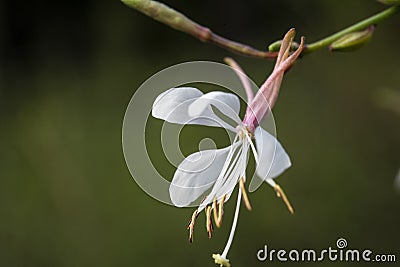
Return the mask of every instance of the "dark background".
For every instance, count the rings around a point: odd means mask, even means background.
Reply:
[[[273,67],[273,62],[237,56],[162,25],[116,1],[17,1],[7,0],[0,3],[0,266],[213,266],[210,254],[222,251],[229,232],[234,201],[228,202],[223,228],[216,231],[212,240],[207,240],[202,215],[196,228],[194,244],[188,245],[186,226],[193,210],[175,208],[159,203],[144,193],[131,178],[124,161],[121,144],[121,130],[124,113],[130,98],[142,82],[155,73],[174,64],[194,60],[210,60],[220,62],[224,56],[234,56],[254,81],[261,84]],[[370,249],[377,253],[396,254],[399,261],[400,197],[394,187],[394,178],[400,166],[399,86],[400,82],[399,15],[377,26],[373,41],[354,53],[333,54],[324,49],[302,59],[286,76],[274,111],[279,137],[292,158],[293,166],[279,178],[296,209],[296,214],[292,217],[268,185],[249,195],[254,208],[252,213],[242,209],[235,238],[229,256],[234,266],[263,266],[256,259],[256,252],[266,244],[272,248],[323,249],[334,245],[339,236],[346,238],[350,248]],[[343,3],[335,0],[319,1],[207,1],[165,1],[170,5],[222,35],[263,49],[293,26],[311,42],[386,8],[375,1],[354,0]],[[159,161],[159,166],[173,173],[169,165]],[[341,263],[341,266],[361,266],[361,263]],[[319,266],[339,265],[324,261]]]

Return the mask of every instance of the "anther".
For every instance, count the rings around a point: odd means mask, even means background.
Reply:
[[[215,223],[218,228],[222,225],[223,210],[223,206],[226,198],[226,193],[222,198],[219,203],[218,208],[217,207],[217,200],[215,197],[213,202],[213,206],[214,214],[213,212],[214,218]]]
[[[252,210],[252,207],[249,200],[247,193],[245,189],[244,183],[244,179],[242,176],[239,181],[240,188],[242,192],[242,198],[245,204],[247,209],[250,211]]]
[[[217,223],[218,219],[218,212],[217,205],[217,201],[216,196],[213,201],[213,210],[214,222]]]
[[[274,186],[274,190],[276,191],[278,197],[282,198],[283,201],[286,205],[291,214],[294,214],[294,210],[286,195],[281,187],[277,184]]]
[[[187,229],[189,230],[189,242],[192,243],[193,241],[194,226],[195,222],[198,212],[197,208],[193,213],[190,221],[189,222]]]
[[[207,206],[206,211],[206,227],[209,239],[210,238],[212,237],[213,226],[211,218],[211,211],[212,207],[211,206]]]

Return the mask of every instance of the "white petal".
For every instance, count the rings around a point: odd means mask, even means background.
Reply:
[[[219,111],[228,117],[236,122],[236,124],[240,124],[241,121],[238,115],[240,111],[240,102],[237,96],[233,94],[223,92],[216,91],[205,94],[192,103],[189,107],[189,114],[192,116],[198,116],[202,114],[206,110],[211,109],[211,105],[215,106]]]
[[[197,199],[214,184],[219,174],[223,167],[231,147],[222,148],[224,149],[205,150],[191,154],[178,166],[169,189],[170,196],[173,204],[179,207],[188,206]]]
[[[234,128],[230,126],[223,121],[216,115],[214,113],[210,107],[202,110],[200,113],[195,116],[189,114],[189,106],[204,95],[200,90],[190,87],[180,87],[178,88],[172,88],[161,94],[157,97],[153,104],[152,113],[153,117],[162,119],[168,122],[180,124],[195,124],[211,126],[224,127],[234,132]]]
[[[288,155],[282,146],[275,137],[263,129],[260,126],[255,129],[255,138],[257,150],[259,156],[258,161],[258,165],[256,169],[256,173],[260,176],[261,179],[265,180],[269,178],[274,178],[278,176],[291,166],[291,162]]]
[[[152,113],[153,117],[161,119],[173,123],[186,124],[190,122],[192,118],[188,113],[188,106],[204,94],[201,91],[195,88],[189,87],[180,87],[178,88],[172,88],[164,92],[157,97],[153,104]]]
[[[198,208],[198,212],[202,211],[206,206],[212,203],[215,198],[219,201],[226,195],[225,202],[228,201],[235,187],[238,182],[240,177],[244,174],[247,163],[247,149],[245,145],[240,141],[233,145],[237,147],[240,145],[241,147],[236,154],[235,157],[230,163],[219,175],[218,179],[214,185],[212,190],[204,200]]]

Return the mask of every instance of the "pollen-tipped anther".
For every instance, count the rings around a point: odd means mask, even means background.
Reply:
[[[189,222],[187,229],[189,230],[189,242],[191,243],[193,242],[193,238],[194,228],[195,223],[198,212],[197,208],[193,213],[190,221]]]
[[[252,210],[252,207],[249,200],[244,184],[244,180],[243,177],[241,177],[239,182],[240,188],[242,192],[242,198],[245,204],[246,208],[250,211]]]
[[[217,205],[217,200],[215,197],[213,202],[213,206],[214,214],[213,212],[214,218],[215,223],[218,228],[222,225],[223,210],[223,206],[226,198],[226,193],[221,199],[218,204],[218,208]]]
[[[212,208],[211,206],[207,206],[206,211],[206,230],[207,228],[208,237],[211,238],[212,236],[213,226],[211,216],[211,212]]]
[[[274,187],[274,189],[276,192],[278,197],[280,197],[286,205],[288,209],[291,214],[294,214],[294,210],[291,204],[283,190],[277,183]]]

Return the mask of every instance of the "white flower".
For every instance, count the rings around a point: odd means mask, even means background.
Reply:
[[[229,261],[226,257],[232,242],[236,227],[242,197],[247,208],[252,209],[244,186],[246,179],[246,169],[250,150],[253,154],[256,164],[256,174],[274,188],[277,193],[284,201],[292,214],[293,210],[283,191],[274,179],[291,166],[290,158],[282,146],[275,137],[259,126],[259,122],[275,102],[285,70],[291,65],[301,52],[303,41],[298,51],[289,57],[288,52],[294,33],[294,31],[288,33],[283,42],[274,71],[261,88],[254,98],[249,88],[245,86],[249,102],[244,121],[239,118],[240,102],[236,95],[223,92],[212,92],[204,94],[198,89],[191,87],[172,88],[158,96],[153,105],[152,114],[155,118],[182,125],[193,124],[217,127],[222,127],[236,134],[231,145],[224,148],[199,151],[188,156],[178,167],[175,173],[169,189],[170,196],[173,204],[178,207],[185,207],[204,197],[193,214],[188,227],[190,231],[189,238],[192,242],[194,225],[197,215],[205,209],[207,231],[210,238],[213,227],[211,213],[213,214],[215,224],[219,227],[222,221],[223,207],[224,202],[228,201],[236,185],[239,184],[238,197],[232,227],[227,244],[222,254],[213,254],[214,261],[222,266],[230,266]],[[214,113],[213,108],[234,122],[233,126]]]
[[[171,88],[162,94],[155,100],[152,112],[153,116],[169,122],[181,124],[197,124],[211,126],[221,126],[228,130],[237,133],[231,146],[222,149],[204,150],[191,154],[180,164],[175,173],[170,188],[170,196],[173,204],[179,207],[188,206],[200,198],[212,187],[211,191],[201,203],[196,211],[196,215],[215,201],[217,204],[225,202],[229,199],[236,184],[243,184],[246,180],[246,169],[249,150],[253,152],[257,164],[256,173],[277,190],[278,185],[272,180],[279,175],[286,169],[291,166],[290,158],[275,137],[259,126],[252,132],[239,118],[240,103],[237,95],[221,92],[212,92],[204,94],[198,89],[190,87]],[[216,115],[212,110],[212,106],[236,123],[236,127],[233,127]],[[238,200],[239,204],[241,195],[246,193],[241,185]],[[236,223],[239,206],[238,203],[234,225]],[[249,203],[246,196],[246,202],[249,208]],[[223,253],[221,257],[225,257],[227,253]],[[216,214],[218,219],[218,212],[215,207]],[[215,222],[219,225],[220,219]]]

